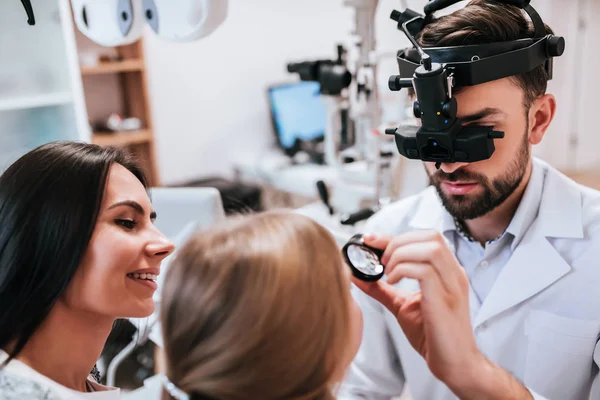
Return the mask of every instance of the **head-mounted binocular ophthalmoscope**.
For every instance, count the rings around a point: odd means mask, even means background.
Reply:
[[[431,0],[424,8],[424,16],[408,8],[403,12],[393,11],[390,18],[398,23],[398,27],[408,38],[413,46],[399,51],[397,57],[400,74],[389,78],[389,90],[398,91],[404,88],[414,88],[416,99],[413,105],[414,116],[421,119],[421,127],[405,127],[385,130],[387,134],[395,135],[395,142],[400,154],[410,159],[418,159],[435,163],[438,170],[441,163],[474,162],[490,158],[495,150],[494,139],[504,138],[504,132],[494,131],[492,127],[478,126],[462,126],[461,120],[457,118],[457,101],[452,95],[452,87],[471,86],[527,72],[543,64],[550,80],[552,78],[553,58],[563,55],[565,47],[565,38],[547,33],[542,19],[530,4],[530,0],[488,0],[520,7],[529,15],[534,27],[534,34],[531,38],[477,45],[422,48],[414,37],[433,19],[433,13],[456,3],[461,0]]]

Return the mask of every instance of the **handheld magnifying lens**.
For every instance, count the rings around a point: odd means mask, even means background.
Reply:
[[[343,256],[350,267],[355,277],[363,281],[372,282],[379,280],[384,274],[384,268],[380,260],[383,254],[382,250],[376,249],[365,244],[361,234],[356,234],[346,243],[342,249]]]

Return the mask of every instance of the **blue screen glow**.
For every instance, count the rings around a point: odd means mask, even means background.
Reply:
[[[326,121],[326,109],[319,93],[320,86],[318,82],[307,82],[301,81],[301,82],[275,87],[269,89],[269,99],[279,139],[283,147],[288,148],[292,147],[296,139],[307,141],[324,136]]]

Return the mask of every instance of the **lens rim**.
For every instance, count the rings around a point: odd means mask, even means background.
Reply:
[[[383,251],[378,249],[373,248],[365,244],[361,234],[356,234],[343,246],[342,251],[343,256],[347,264],[350,268],[354,276],[359,279],[363,281],[369,282],[373,282],[377,281],[382,278],[385,272],[383,268],[380,274],[374,275],[369,275],[364,273],[354,266],[350,259],[348,255],[348,250],[350,246],[356,246],[360,247],[366,251],[370,252],[376,255],[380,261]]]

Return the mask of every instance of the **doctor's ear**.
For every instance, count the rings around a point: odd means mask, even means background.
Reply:
[[[545,94],[534,101],[529,111],[529,128],[530,126],[529,138],[530,144],[535,145],[539,144],[542,140],[556,113],[556,98],[551,94]]]
[[[147,23],[157,35],[162,39],[175,42],[190,42],[207,36],[214,32],[224,21],[227,17],[228,5],[228,0],[142,0],[143,6],[143,13]]]
[[[144,23],[144,17],[142,13],[142,0],[71,0],[76,27],[87,37],[93,41],[103,46],[110,47],[120,46],[130,44],[138,40],[142,35]]]

